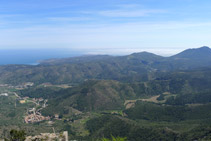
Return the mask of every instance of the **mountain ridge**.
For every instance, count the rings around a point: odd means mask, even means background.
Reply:
[[[114,80],[127,82],[140,81],[147,81],[156,78],[156,74],[160,72],[165,72],[169,71],[194,69],[202,67],[210,67],[211,61],[211,56],[208,51],[208,55],[203,55],[204,52],[207,53],[207,51],[197,51],[200,50],[211,50],[211,49],[207,48],[201,48],[194,50],[190,49],[180,53],[182,54],[192,54],[188,58],[178,58],[177,56],[169,57],[164,57],[147,52],[135,53],[125,56],[108,56],[106,55],[102,56],[98,55],[98,56],[77,57],[73,59],[62,59],[61,62],[57,60],[55,63],[51,62],[37,65],[33,66],[29,65],[8,65],[0,66],[0,83],[16,84],[15,85],[27,82],[33,82],[36,84],[40,84],[44,83],[49,82],[53,84],[78,83],[82,82],[88,79],[110,79]],[[194,52],[193,54],[189,52]],[[195,55],[196,57],[191,57]]]
[[[42,60],[38,63],[43,64],[50,64],[54,62],[55,60],[55,63],[59,63],[60,60],[61,62],[62,63],[68,63],[68,60],[70,63],[77,62],[86,62],[99,60],[106,59],[122,57],[134,57],[138,58],[139,57],[143,59],[145,59],[148,57],[159,58],[157,59],[166,58],[175,58],[173,59],[180,58],[188,58],[192,57],[189,55],[193,55],[204,57],[204,53],[206,57],[207,56],[210,55],[211,58],[211,49],[207,46],[201,46],[203,47],[195,48],[190,48],[183,51],[174,55],[167,57],[161,56],[163,55],[158,55],[154,53],[148,52],[147,51],[139,52],[132,53],[128,55],[120,56],[104,55],[86,55],[74,57],[62,58],[56,59],[58,58],[52,59]],[[209,55],[206,55],[207,54]]]
[[[196,48],[188,49],[181,52],[175,55],[171,56],[171,58],[183,58],[194,59],[198,59],[198,57],[202,57],[203,58],[207,57],[211,58],[211,49],[209,47],[205,46],[198,48]]]

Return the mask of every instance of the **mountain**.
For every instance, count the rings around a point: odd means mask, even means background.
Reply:
[[[53,114],[51,115],[58,114],[62,115],[64,114],[68,114],[73,110],[70,109],[75,109],[81,111],[95,111],[121,109],[124,107],[124,103],[125,99],[134,98],[136,97],[136,95],[131,87],[128,85],[123,84],[116,81],[110,80],[91,80],[73,88],[66,89],[59,91],[56,92],[58,96],[54,98],[49,101],[49,106],[44,111],[44,113]],[[63,110],[58,110],[60,109],[65,109]],[[62,112],[65,111],[66,109],[66,112]]]
[[[27,82],[34,82],[35,86],[20,90],[14,89],[8,85],[8,91],[15,92],[22,97],[29,97],[29,100],[36,98],[48,99],[47,106],[40,111],[43,116],[50,116],[54,126],[58,131],[67,130],[73,136],[83,137],[86,141],[88,137],[96,140],[100,137],[105,137],[110,138],[111,135],[117,137],[126,137],[131,140],[207,140],[211,138],[210,120],[211,112],[211,82],[210,49],[206,47],[196,49],[190,49],[170,57],[163,57],[147,52],[135,53],[125,56],[86,56],[70,58],[47,60],[35,66],[27,65],[10,65],[0,66],[0,82],[18,85]],[[13,119],[17,119],[21,126],[25,125],[29,128],[33,127],[31,131],[36,127],[40,127],[40,129],[50,123],[45,121],[29,126],[22,122],[23,116],[28,108],[33,106],[28,101],[24,104],[18,103],[15,97],[8,95],[8,97],[2,96],[0,97],[3,104],[2,109],[3,120]],[[2,129],[14,122],[6,123],[2,122]],[[68,87],[61,87],[66,85],[57,85],[59,84],[69,84]],[[60,120],[54,118],[57,113]],[[22,113],[15,110],[22,108]],[[4,87],[1,92],[5,92]],[[4,109],[8,107],[8,111]],[[52,126],[48,126],[50,130]]]
[[[64,106],[67,111],[72,111],[69,109],[73,108],[77,110],[85,112],[88,111],[93,111],[116,110],[120,110],[125,108],[124,104],[126,100],[131,100],[160,94],[169,90],[169,82],[159,81],[135,83],[123,83],[118,81],[110,80],[88,80],[81,84],[71,88],[59,90],[55,90],[55,92],[52,92],[52,89],[45,89],[46,94],[42,96],[39,92],[40,92],[40,88],[35,89],[33,88],[20,91],[22,96],[36,97],[35,94],[39,97],[46,97],[49,98],[49,106],[46,108],[44,113],[59,114],[65,114],[62,110]]]
[[[123,59],[123,58],[127,60],[135,59],[142,60],[150,61],[154,61],[158,59],[162,59],[164,57],[156,55],[152,53],[146,52],[141,52],[139,53],[134,53],[130,55],[122,56],[117,56],[101,55],[87,55],[76,57],[65,58],[59,59],[52,59],[44,60],[40,61],[40,64],[43,65],[52,65],[67,64],[84,63],[93,62],[106,61],[104,60],[111,61],[117,60],[119,59]]]
[[[0,66],[0,82],[3,83],[15,84],[20,84],[26,82],[34,82],[35,84],[39,84],[43,83],[48,82],[55,84],[70,83],[77,83],[82,82],[87,79],[109,79],[125,81],[145,81],[149,79],[147,75],[148,71],[153,71],[151,65],[154,61],[160,59],[164,57],[157,56],[153,54],[147,53],[141,53],[139,54],[134,54],[126,56],[120,56],[116,57],[108,56],[91,56],[62,59],[47,61],[38,65],[34,66],[28,65],[10,65]]]
[[[113,58],[113,56],[105,55],[83,55],[85,56],[73,57],[67,58],[63,58],[57,59],[59,58],[54,59],[42,60],[38,62],[42,65],[54,65],[67,64],[82,63],[86,63],[94,61],[96,62],[99,61],[111,58]]]
[[[176,68],[180,68],[184,69],[182,70],[187,69],[185,70],[190,69],[202,67],[210,67],[211,65],[211,49],[208,47],[203,47],[199,48],[193,49],[188,49],[184,51],[169,58],[170,61],[174,63],[173,64]]]
[[[117,110],[124,109],[124,103],[126,99],[134,99],[138,97],[147,95],[148,94],[150,95],[156,92],[149,93],[144,91],[148,89],[143,84],[131,85],[126,83],[122,83],[117,81],[111,80],[89,80],[75,87],[58,91],[56,91],[57,95],[57,97],[55,98],[51,98],[49,102],[50,103],[46,110],[51,113],[64,114],[61,110],[57,110],[63,108],[61,107],[65,107],[68,109],[72,108],[76,109],[80,111],[91,111],[112,110]],[[53,93],[49,94],[52,95],[56,95]],[[31,93],[35,93],[32,90]],[[29,92],[28,95],[30,95]],[[142,90],[139,89],[141,88]]]
[[[22,96],[37,97],[45,97],[49,98],[50,106],[46,108],[47,112],[44,113],[60,114],[63,115],[63,111],[58,109],[63,109],[64,106],[68,112],[72,108],[83,112],[86,111],[93,111],[116,110],[120,110],[125,108],[124,104],[126,100],[133,100],[148,97],[160,95],[167,92],[173,95],[175,99],[179,99],[183,98],[183,104],[194,103],[200,102],[201,103],[205,103],[211,101],[211,96],[209,92],[211,91],[211,70],[202,71],[198,70],[197,71],[169,72],[159,77],[155,80],[145,82],[123,83],[118,81],[110,80],[88,80],[81,84],[71,88],[65,89],[41,89],[45,91],[45,95],[40,94],[40,87],[36,89],[33,88],[20,91]],[[176,105],[172,101],[168,101],[169,105]],[[177,101],[176,104],[180,104]]]
[[[210,94],[211,90],[211,69],[200,69],[196,70],[167,72],[160,74],[157,79],[145,82],[124,83],[112,80],[88,80],[81,84],[71,88],[56,91],[57,96],[55,97],[55,93],[51,92],[48,94],[54,96],[49,98],[48,105],[45,109],[42,110],[42,114],[53,116],[58,113],[62,119],[69,119],[77,121],[84,114],[88,114],[89,120],[85,123],[90,134],[91,138],[106,137],[115,136],[126,137],[130,140],[155,140],[159,137],[159,140],[194,140],[197,136],[197,139],[208,139],[210,135],[210,128],[206,128],[206,126],[210,126],[211,122],[210,120],[211,96]],[[155,101],[145,102],[139,100],[157,96],[158,95],[165,95],[165,100],[160,103],[154,102]],[[127,100],[133,104],[129,109],[124,104]],[[25,94],[31,95],[32,92],[27,91]],[[96,117],[92,118],[94,114]],[[81,122],[86,120],[82,119]],[[193,133],[195,134],[193,138]]]
[[[80,83],[88,79],[109,79],[126,82],[132,82],[136,81],[141,82],[155,79],[157,74],[161,72],[164,72],[180,70],[188,70],[197,68],[202,67],[210,67],[211,61],[210,52],[210,48],[206,47],[204,47],[197,49],[189,49],[182,52],[174,56],[170,57],[164,57],[153,54],[148,52],[134,53],[130,55],[124,56],[111,56],[103,55],[75,57],[71,58],[61,59],[55,59],[44,61],[38,65],[34,66],[28,65],[10,65],[0,66],[0,83],[7,83],[15,85],[24,83],[25,82],[34,82],[35,84],[39,84],[49,82],[53,84],[76,83]]]
[[[206,60],[211,59],[211,49],[209,47],[203,46],[203,47],[195,49],[188,49],[182,52],[171,57],[171,58],[178,59],[185,59],[200,60]]]
[[[86,124],[86,126],[90,133],[92,138],[97,139],[95,138],[104,137],[109,138],[112,136],[128,137],[127,138],[127,140],[134,141],[150,141],[155,140],[153,141],[159,140],[166,141],[171,140],[175,140],[175,139],[177,136],[177,134],[171,131],[158,129],[146,128],[141,124],[140,125],[129,120],[128,119],[116,116],[109,115],[105,115],[100,117],[99,117],[89,120]]]

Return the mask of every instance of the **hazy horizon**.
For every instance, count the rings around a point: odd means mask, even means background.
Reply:
[[[104,0],[100,1],[96,0],[91,1],[79,0],[75,1],[63,0],[56,0],[52,1],[48,0],[42,1],[43,0],[31,1],[23,0],[19,1],[15,0],[9,1],[0,1],[0,49],[11,49],[15,50],[28,49],[63,49],[63,48],[80,52],[85,52],[88,54],[128,54],[134,52],[149,51],[161,55],[169,55],[177,53],[188,48],[196,48],[204,45],[211,46],[209,35],[211,31],[211,21],[209,17],[210,13],[210,1],[184,0],[171,1],[155,0],[145,0],[141,1],[137,0],[118,0],[114,1],[108,0]]]
[[[39,61],[48,59],[59,58],[63,58],[70,57],[79,56],[83,53],[82,52],[78,52],[65,49],[28,49],[0,49],[0,65],[15,64],[20,64],[35,65],[39,63]]]
[[[149,49],[143,50],[122,50],[124,51],[119,50],[117,54],[115,51],[113,53],[108,50],[73,50],[65,48],[59,49],[48,49],[44,48],[46,49],[0,49],[0,55],[1,53],[0,60],[0,65],[18,64],[35,65],[39,64],[39,61],[51,59],[67,58],[71,57],[75,57],[87,55],[105,55],[120,56],[129,55],[133,53],[146,52],[152,53],[158,55],[165,57],[168,57],[184,51],[184,50],[159,50],[153,50]],[[191,48],[186,48],[189,49]]]

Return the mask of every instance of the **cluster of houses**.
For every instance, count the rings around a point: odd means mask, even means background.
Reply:
[[[8,96],[8,93],[1,93],[0,96]]]
[[[49,116],[47,117],[42,116],[40,112],[36,111],[36,109],[34,108],[28,110],[28,114],[27,117],[26,115],[24,119],[25,123],[33,123],[40,122],[46,120],[50,120],[50,117]]]
[[[39,140],[52,141],[68,141],[68,133],[69,132],[65,131],[62,133],[42,133],[39,135],[34,136],[30,136],[26,137],[25,141]]]
[[[9,84],[0,84],[0,87],[5,87],[19,89],[24,89],[30,87],[31,87],[35,84],[32,82],[25,82],[25,83],[18,85],[14,86]]]
[[[50,120],[50,117],[45,117],[41,115],[37,115],[32,114],[25,116],[25,117],[24,121],[25,119],[25,123],[33,123],[40,122],[44,120]]]

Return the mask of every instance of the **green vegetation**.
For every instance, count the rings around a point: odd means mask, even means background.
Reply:
[[[131,141],[140,140],[173,140],[176,138],[176,134],[170,131],[157,129],[148,128],[142,127],[138,125],[134,122],[127,119],[122,118],[117,116],[106,115],[98,118],[94,118],[94,119],[88,121],[86,125],[91,134],[92,139],[93,138],[103,137],[110,138],[111,140],[112,136],[127,137],[128,140],[133,140]]]
[[[62,115],[69,114],[70,109],[72,108],[76,109],[80,111],[91,111],[114,110],[122,110],[126,107],[125,106],[124,104],[126,100],[129,100],[138,99],[155,95],[157,95],[166,91],[167,89],[162,82],[160,83],[156,81],[157,82],[137,83],[124,83],[112,80],[89,80],[80,85],[76,86],[72,88],[64,89],[51,94],[51,96],[56,96],[56,98],[53,98],[49,100],[49,106],[42,112],[45,114],[58,114]],[[35,88],[35,92],[31,92],[36,94],[36,89]]]
[[[141,140],[162,140],[166,141],[185,140],[211,140],[211,132],[211,69],[202,67],[209,67],[211,51],[205,47],[197,50],[188,50],[172,57],[162,57],[146,52],[140,53],[136,53],[126,56],[117,57],[107,56],[91,56],[45,61],[39,65],[35,66],[21,65],[10,65],[0,66],[0,82],[12,84],[10,85],[1,85],[0,91],[3,95],[0,96],[0,132],[1,138],[8,137],[15,139],[20,136],[33,135],[45,132],[52,132],[53,126],[57,132],[68,131],[71,139],[84,140],[104,140],[121,141],[128,140],[132,141]],[[33,107],[40,108],[42,115],[51,117],[51,122],[45,121],[32,124],[28,124],[24,123],[24,117],[28,109]],[[33,98],[40,98],[47,99],[47,107],[41,105],[37,106],[32,102]],[[25,82],[35,82],[34,86],[29,88],[19,89]],[[14,92],[23,97],[29,97],[26,103],[21,104],[17,95],[15,97]],[[72,87],[57,87],[62,84],[72,85]],[[8,134],[11,129],[15,129],[9,134]],[[45,86],[46,83],[53,85]],[[205,53],[203,57],[198,57]],[[22,85],[15,87],[20,84]]]
[[[112,136],[112,139],[103,138],[98,141],[127,141],[127,140],[126,136],[125,138],[118,137],[116,138]]]
[[[79,57],[67,59],[56,60],[48,61],[39,65],[35,66],[25,65],[6,65],[0,67],[0,83],[15,84],[13,85],[21,84],[25,82],[33,82],[36,84],[40,84],[44,83],[49,82],[53,84],[62,84],[79,83],[85,80],[90,79],[109,79],[127,82],[139,82],[151,80],[156,78],[157,74],[161,72],[173,71],[182,70],[189,70],[194,68],[205,67],[210,67],[209,64],[211,63],[210,58],[211,54],[211,50],[203,47],[196,50],[191,50],[185,51],[180,54],[170,57],[163,57],[150,53],[144,52],[140,53],[136,53],[126,56],[115,57],[109,56],[97,56]],[[187,55],[187,57],[183,56]]]
[[[194,104],[203,104],[210,103],[211,101],[211,92],[201,92],[203,93],[189,94],[184,94],[178,95],[175,97],[171,97],[167,99],[166,104],[173,105],[179,105]]]
[[[201,120],[205,119],[209,119],[210,115],[211,117],[211,112],[209,109],[211,108],[211,104],[196,106],[189,107],[187,106],[177,106],[161,105],[153,103],[139,102],[137,102],[135,107],[125,110],[125,112],[128,116],[129,118],[134,119],[142,119],[156,121],[168,121],[175,122],[187,120],[192,120],[201,119]]]
[[[21,130],[20,131],[16,130],[15,131],[14,129],[10,131],[10,135],[9,139],[4,139],[7,141],[24,141],[26,139],[26,135],[25,131]]]
[[[32,87],[27,89],[21,90],[20,89],[19,94],[23,97],[28,96],[26,97],[35,98],[42,98],[47,99],[56,97],[58,95],[57,93],[60,89],[61,91],[61,88],[55,87],[47,87],[40,86],[36,87]]]

